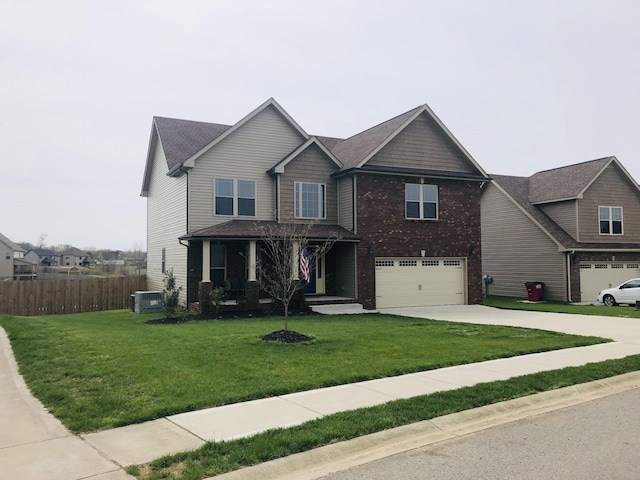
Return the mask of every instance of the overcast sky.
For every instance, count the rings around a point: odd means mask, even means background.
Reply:
[[[640,2],[636,0],[491,0],[418,0],[226,1],[216,0],[134,1],[0,0],[0,193],[0,232],[14,241],[37,242],[40,234],[47,234],[47,244],[119,249],[146,248],[146,200],[139,196],[153,115],[232,124],[272,96],[310,134],[347,137],[426,102],[488,173],[520,175],[615,154],[635,179],[640,181]]]

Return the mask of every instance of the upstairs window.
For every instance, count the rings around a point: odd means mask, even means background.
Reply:
[[[322,219],[326,218],[325,195],[325,184],[295,182],[294,189],[295,217],[307,219]]]
[[[622,207],[599,207],[599,231],[601,235],[623,235],[623,211]]]
[[[438,220],[438,186],[434,185],[410,184],[405,184],[405,212],[407,219],[417,219]]]
[[[214,186],[214,209],[215,215],[234,216],[255,216],[256,206],[256,185],[255,181],[249,180],[221,179],[215,179]]]

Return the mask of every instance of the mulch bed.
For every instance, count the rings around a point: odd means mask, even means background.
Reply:
[[[266,341],[273,341],[283,343],[295,343],[308,342],[313,340],[313,337],[302,334],[294,331],[288,330],[278,330],[271,333],[260,338]]]
[[[222,311],[217,314],[213,313],[201,314],[179,314],[174,317],[169,318],[165,317],[154,319],[150,319],[144,323],[152,325],[173,324],[178,324],[197,321],[205,321],[228,320],[243,318],[265,318],[284,315],[277,311],[260,309],[258,310],[232,311]],[[319,315],[317,312],[313,312],[309,307],[307,309],[295,311],[290,311],[290,316],[296,316]]]

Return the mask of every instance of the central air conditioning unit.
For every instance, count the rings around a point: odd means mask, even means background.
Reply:
[[[163,292],[159,291],[137,291],[132,296],[132,311],[136,313],[163,313]]]

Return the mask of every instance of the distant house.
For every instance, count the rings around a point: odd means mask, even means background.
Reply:
[[[52,250],[44,248],[35,248],[28,251],[25,255],[25,259],[42,266],[57,266],[60,260],[59,255]]]
[[[526,294],[524,282],[544,282],[545,299],[572,302],[595,301],[600,290],[618,285],[631,278],[640,277],[640,187],[615,156],[595,160],[539,172],[529,177],[492,175],[494,181],[483,188],[481,217],[483,273],[493,277],[494,281],[489,287],[491,295],[522,296]]]
[[[12,280],[34,279],[36,275],[36,264],[24,259],[24,255],[25,251],[21,247],[14,243],[2,234],[0,234],[0,280],[14,279]]]
[[[422,105],[345,139],[309,135],[276,101],[271,98],[232,126],[158,117],[153,120],[141,195],[147,198],[148,280],[150,289],[162,289],[164,274],[171,268],[188,303],[198,300],[200,282],[223,286],[244,285],[248,297],[257,299],[259,268],[268,257],[261,238],[264,227],[283,230],[290,224],[312,224],[310,248],[328,239],[339,238],[334,247],[306,270],[305,294],[343,297],[359,301],[367,308],[436,304],[464,304],[481,302],[480,193],[489,177],[426,104]]]
[[[72,247],[60,253],[60,266],[89,266],[90,262],[90,258],[87,252],[86,252],[74,247]]]

